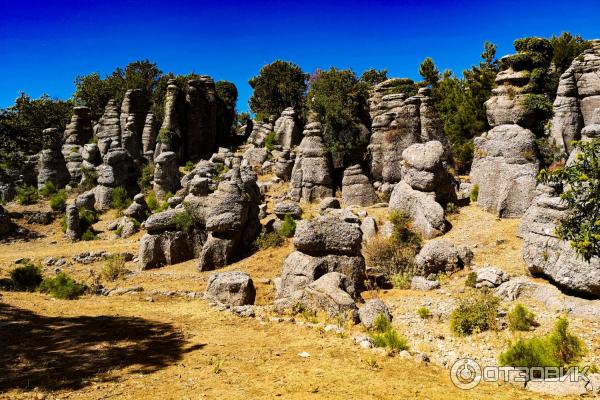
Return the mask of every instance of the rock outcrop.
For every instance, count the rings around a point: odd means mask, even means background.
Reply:
[[[81,234],[79,226],[79,212],[78,208],[74,205],[68,205],[66,208],[66,214],[65,212],[66,220],[66,227],[65,236],[72,241],[78,240],[80,238]]]
[[[83,146],[92,138],[92,131],[90,111],[89,107],[74,107],[71,119],[65,130],[63,137],[63,142],[62,153],[66,163],[70,178],[70,183],[74,185],[78,184],[81,180],[82,174],[81,170],[83,161]]]
[[[274,168],[273,169],[276,176],[284,181],[289,181],[291,177],[295,161],[295,154],[290,152],[289,150],[284,150],[279,152],[275,160]]]
[[[305,126],[304,131],[304,137],[299,146],[297,155],[292,172],[291,181],[290,198],[295,201],[310,202],[324,198],[333,196],[333,185],[331,156],[326,149],[321,134],[322,125],[316,121]]]
[[[571,66],[561,75],[554,105],[554,116],[552,121],[551,138],[553,142],[565,157],[572,151],[571,141],[582,139],[582,129],[589,125],[600,124],[600,40],[594,40],[591,49],[586,50],[582,55],[574,59]]]
[[[170,151],[166,152],[162,152],[154,161],[155,166],[154,177],[154,192],[158,200],[162,200],[166,195],[168,193],[174,194],[180,187],[180,179],[179,168],[177,162],[177,157],[175,153]]]
[[[38,156],[38,168],[37,185],[39,190],[45,185],[50,182],[54,184],[56,188],[63,188],[70,180],[70,176],[65,159],[60,149],[60,142],[56,143],[49,141],[46,145],[47,147],[40,152]],[[49,128],[44,130],[44,135],[48,137],[56,136],[56,128]]]
[[[117,148],[121,147],[121,130],[119,110],[118,106],[115,100],[112,99],[108,101],[103,114],[98,122],[95,132],[98,140],[98,146],[101,156],[107,154],[108,150],[112,148]]]
[[[437,141],[431,141],[423,144],[418,143],[411,146],[403,151],[402,179],[395,187],[391,195],[389,205],[391,209],[401,211],[413,221],[413,227],[426,238],[431,238],[439,236],[448,230],[445,218],[445,207],[450,202],[456,201],[455,182],[446,167],[444,157],[445,151],[443,145]]]
[[[426,243],[415,258],[416,268],[417,274],[424,276],[446,272],[453,272],[461,269],[465,267],[470,267],[473,256],[473,254],[468,247],[456,247],[449,241],[445,239],[437,239]]]
[[[136,164],[140,162],[142,151],[142,137],[149,105],[145,93],[140,89],[131,89],[126,91],[121,107],[120,113],[121,141],[122,146],[128,153],[132,161]]]
[[[599,257],[594,257],[588,262],[577,255],[575,249],[566,241],[560,239],[555,232],[556,222],[567,215],[568,211],[565,204],[561,200],[558,193],[552,187],[541,185],[537,188],[535,199],[525,214],[519,229],[519,235],[524,239],[523,250],[523,258],[531,274],[543,275],[549,278],[560,286],[569,290],[596,296],[600,296],[600,261]]]
[[[231,271],[227,272],[216,273],[211,275],[208,280],[205,299],[206,298],[228,306],[234,306],[253,305],[254,303],[256,292],[252,279],[247,273],[238,271]]]
[[[184,139],[180,120],[184,117],[181,115],[182,109],[182,93],[180,89],[176,84],[174,79],[168,80],[167,90],[165,95],[164,112],[163,121],[156,139],[156,146],[154,156],[154,160],[159,156],[161,152],[168,151],[176,152],[178,160],[183,160],[185,154],[183,146]]]
[[[368,177],[364,174],[361,165],[355,165],[345,169],[342,181],[342,200],[347,205],[368,206],[373,204],[378,200],[374,189]]]
[[[106,210],[110,208],[112,200],[112,193],[115,187],[121,187],[127,188],[130,178],[130,173],[132,169],[130,157],[126,150],[121,148],[112,148],[104,155],[102,164],[96,168],[98,185],[93,189],[96,201],[95,206],[97,210]]]
[[[142,152],[147,162],[152,162],[156,145],[157,130],[155,117],[153,113],[148,113],[145,122],[142,134]]]
[[[188,82],[188,89],[185,100],[186,108],[187,127],[186,138],[186,155],[188,160],[197,161],[202,158],[209,158],[217,147],[217,108],[215,84],[212,78],[208,76],[202,76],[197,79],[193,79]]]
[[[299,143],[300,130],[296,118],[296,113],[294,109],[289,107],[284,110],[279,118],[274,122],[275,141],[285,149],[290,149],[295,145]]]
[[[272,132],[274,128],[271,122],[258,121],[254,120],[252,126],[252,130],[248,138],[247,142],[255,145],[259,147],[264,146],[264,143],[267,136]]]

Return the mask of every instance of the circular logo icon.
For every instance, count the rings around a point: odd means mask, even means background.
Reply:
[[[458,360],[451,366],[451,379],[454,385],[461,389],[468,390],[477,386],[480,382],[482,378],[482,370],[478,363],[472,359],[468,358],[463,358]]]

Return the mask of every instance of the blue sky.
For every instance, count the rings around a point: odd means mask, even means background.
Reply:
[[[157,63],[162,70],[177,73],[195,72],[234,82],[240,93],[238,110],[246,110],[251,90],[247,82],[263,65],[278,59],[293,61],[309,72],[319,68],[351,68],[359,73],[369,68],[387,68],[390,76],[418,78],[418,64],[427,56],[432,57],[440,69],[451,69],[459,72],[478,62],[484,40],[498,44],[498,55],[511,54],[513,39],[526,36],[550,36],[566,30],[590,38],[600,37],[600,0],[554,1],[406,1],[230,1],[224,0],[187,2],[178,0],[112,1],[89,0],[65,1],[0,0],[0,108],[11,105],[21,90],[36,98],[44,93],[61,98],[69,98],[73,92],[75,76],[97,71],[104,75],[134,60],[147,58]]]

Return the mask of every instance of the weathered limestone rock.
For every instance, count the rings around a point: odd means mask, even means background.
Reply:
[[[245,152],[243,157],[244,165],[248,165],[252,167],[259,167],[266,161],[268,157],[268,153],[266,149],[262,147],[255,147],[251,146]]]
[[[85,209],[89,211],[95,211],[94,204],[95,206],[95,198],[94,193],[93,191],[90,191],[83,193],[76,197],[75,204],[77,208],[81,208]]]
[[[107,227],[108,230],[115,231],[116,236],[122,238],[127,238],[131,236],[139,231],[139,225],[136,221],[129,217],[125,216],[116,220],[112,222]]]
[[[121,133],[121,142],[122,146],[128,153],[130,157],[135,163],[139,163],[142,153],[142,137],[148,109],[148,100],[141,89],[131,89],[126,91],[121,107],[120,121]]]
[[[248,143],[253,144],[258,147],[264,147],[264,142],[266,138],[273,130],[273,124],[269,122],[258,121],[254,120],[253,123],[251,132],[248,139]]]
[[[170,151],[161,153],[154,161],[155,165],[154,178],[154,192],[158,200],[162,200],[167,193],[174,193],[180,188],[179,169],[177,162],[177,157],[175,153]]]
[[[142,134],[142,152],[147,162],[152,162],[153,160],[154,151],[156,146],[156,138],[158,133],[157,130],[155,117],[153,113],[148,113],[145,122]]]
[[[38,160],[38,172],[37,181],[38,189],[41,189],[46,183],[51,182],[58,188],[64,187],[70,181],[70,175],[64,158],[60,150],[60,145],[53,143],[47,143],[48,148],[46,148],[39,153]],[[44,130],[44,134],[49,137],[56,135],[56,128],[49,128]]]
[[[162,152],[169,151],[176,152],[178,160],[183,160],[185,155],[183,143],[185,143],[182,129],[180,125],[181,109],[182,94],[180,89],[176,84],[175,80],[169,80],[165,97],[164,112],[163,122],[156,139],[156,146],[154,156],[155,160]]]
[[[567,241],[561,240],[555,233],[556,222],[568,213],[565,205],[552,187],[540,185],[537,191],[537,196],[525,214],[519,229],[519,235],[524,239],[523,252],[523,257],[531,274],[541,274],[549,278],[561,287],[574,291],[596,296],[600,295],[600,261],[599,257],[594,257],[588,262],[579,257]]]
[[[333,196],[332,162],[329,154],[325,148],[321,134],[321,123],[315,122],[307,125],[304,129],[304,137],[299,146],[299,151],[292,171],[290,196],[292,200],[297,201],[310,202],[324,198]]]
[[[363,241],[368,241],[374,237],[376,236],[378,231],[377,224],[374,218],[367,216],[369,217],[365,217],[360,226]]]
[[[293,241],[296,249],[307,254],[318,256],[329,254],[347,255],[354,256],[360,254],[362,235],[358,225],[345,222],[339,219],[331,217],[320,217],[312,220],[302,220],[297,223],[296,231]]]
[[[201,158],[209,158],[217,148],[217,109],[215,84],[212,78],[208,76],[202,76],[197,79],[193,79],[188,82],[188,91],[186,95],[186,105],[187,127],[186,139],[187,153],[187,158],[193,161],[197,161]]]
[[[73,114],[69,123],[66,127],[63,138],[65,144],[85,145],[92,137],[92,130],[90,110],[88,107],[79,106],[73,108]]]
[[[256,293],[252,279],[247,273],[239,271],[230,271],[212,274],[208,280],[206,292],[206,297],[219,303],[229,306],[234,306],[253,305]]]
[[[284,219],[286,215],[289,215],[295,219],[300,219],[302,215],[302,210],[298,203],[287,201],[282,201],[284,202],[277,203],[273,209],[273,213],[280,219]]]
[[[522,216],[530,205],[534,195],[537,175],[539,171],[539,165],[534,133],[515,124],[511,125],[501,125],[493,128],[474,140],[475,149],[473,162],[470,176],[472,184],[478,185],[479,189],[477,204],[486,210],[495,213],[501,217],[513,218]]]
[[[321,200],[319,204],[320,213],[323,214],[326,210],[333,209],[340,209],[341,207],[339,199],[338,199],[334,197],[326,197]]]
[[[499,286],[503,283],[509,281],[509,276],[503,271],[497,268],[489,266],[484,267],[473,270],[476,275],[476,279],[475,288],[481,288],[485,287],[488,288],[495,288]]]
[[[104,112],[99,121],[96,130],[96,135],[98,139],[98,146],[101,156],[103,156],[107,153],[109,149],[121,147],[121,130],[119,110],[116,100],[110,99],[105,107]]]
[[[554,104],[554,116],[552,121],[551,138],[553,142],[565,156],[572,151],[571,141],[580,140],[582,135],[582,130],[585,126],[600,123],[600,40],[595,40],[591,49],[584,51],[582,55],[574,59],[571,65],[560,78],[557,94]]]
[[[144,196],[142,193],[137,193],[134,197],[132,204],[127,208],[123,211],[123,215],[127,217],[132,218],[140,222],[145,220],[149,213],[149,209]]]
[[[437,289],[441,286],[439,282],[440,281],[427,279],[426,277],[420,276],[414,276],[411,280],[411,289],[414,290],[425,291],[429,291]]]
[[[452,272],[461,269],[465,267],[469,267],[473,257],[471,250],[466,247],[457,248],[449,241],[445,239],[438,239],[427,242],[423,247],[415,259],[418,274],[424,276],[431,274],[436,274],[442,272]]]
[[[161,266],[174,264],[188,260],[194,257],[194,253],[190,238],[186,233],[179,231],[165,231],[165,232],[154,234],[145,234],[140,241],[139,260],[142,269],[156,268]]]
[[[66,237],[73,241],[78,240],[81,234],[79,226],[79,211],[75,205],[68,205],[66,209],[66,234],[65,232]]]
[[[112,197],[112,191],[117,187],[121,186],[127,188],[129,181],[132,177],[131,175],[132,167],[131,159],[127,151],[121,148],[109,149],[103,158],[103,163],[96,168],[98,186],[93,189],[96,202],[95,207],[99,210],[106,210],[110,208]]]
[[[363,172],[361,165],[355,165],[345,169],[342,184],[342,200],[347,205],[369,206],[373,204],[378,200],[374,189],[367,176]]]
[[[283,150],[285,151],[280,152],[276,159],[273,169],[276,176],[284,181],[289,181],[291,177],[295,159],[295,155],[288,150]]]
[[[276,142],[285,149],[290,149],[295,145],[299,143],[300,130],[297,122],[296,121],[296,113],[294,109],[288,106],[282,113],[280,117],[275,121],[274,128]]]
[[[389,309],[385,303],[379,299],[370,299],[365,302],[364,306],[359,309],[358,313],[361,323],[368,329],[373,329],[375,320],[379,317],[382,313],[388,321],[392,321],[392,315],[389,310]]]

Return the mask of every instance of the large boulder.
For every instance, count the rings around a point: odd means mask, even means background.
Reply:
[[[290,149],[299,142],[300,133],[298,124],[296,121],[296,113],[294,109],[288,106],[282,113],[280,117],[275,121],[274,128],[275,136],[277,143],[281,145],[285,149]]]
[[[303,220],[298,222],[293,242],[296,249],[305,253],[318,256],[328,254],[348,255],[352,256],[360,254],[362,235],[360,228],[357,224],[347,223],[337,218],[329,217],[320,217],[312,220]]]
[[[194,255],[193,247],[191,243],[188,234],[180,231],[166,231],[156,234],[145,234],[140,241],[139,256],[140,265],[143,270],[160,267],[166,265],[174,264],[191,259]]]
[[[363,172],[362,168],[359,164],[346,168],[342,181],[342,200],[347,205],[369,206],[373,204],[378,200],[374,189],[367,176]]]
[[[167,151],[161,153],[154,161],[155,166],[154,177],[154,192],[159,200],[161,200],[169,193],[173,194],[180,188],[179,171],[176,154],[173,152]]]
[[[206,297],[219,303],[231,306],[253,305],[256,293],[252,279],[247,273],[238,271],[231,271],[212,274],[208,280],[206,292]]]
[[[418,274],[424,276],[446,272],[453,272],[465,267],[469,267],[473,257],[471,250],[466,247],[456,247],[449,241],[445,239],[438,239],[427,242],[416,257],[415,261]]]
[[[45,148],[39,153],[37,169],[38,170],[37,183],[38,189],[51,182],[58,188],[64,187],[70,180],[70,175],[66,161],[60,149],[60,143],[51,140],[47,143],[45,143]],[[55,128],[48,128],[43,131],[44,136],[50,138],[56,137],[57,133]]]
[[[117,148],[121,146],[121,131],[119,109],[115,100],[111,99],[107,103],[103,114],[98,122],[95,132],[98,139],[98,146],[101,156],[103,156],[111,149]]]
[[[393,320],[392,319],[392,315],[387,306],[382,300],[378,299],[371,299],[365,302],[365,303],[358,311],[359,318],[362,324],[368,329],[372,329],[374,326],[375,320],[382,315],[389,321]]]

